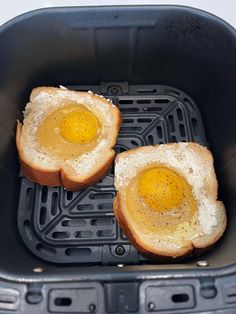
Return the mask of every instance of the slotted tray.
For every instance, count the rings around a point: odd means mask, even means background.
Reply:
[[[69,192],[61,188],[50,188],[29,182],[25,177],[21,178],[20,198],[18,212],[18,226],[20,234],[25,244],[32,253],[45,260],[56,263],[65,263],[116,264],[137,264],[147,259],[135,250],[119,227],[113,214],[112,206],[115,195],[115,191],[113,183],[114,166],[112,166],[107,176],[96,185],[80,192]],[[122,124],[115,149],[117,153],[145,145],[184,141],[194,141],[206,146],[206,142],[201,117],[197,107],[193,100],[183,92],[172,87],[155,85],[144,86],[136,85],[130,86],[126,83],[103,83],[98,86],[71,86],[67,88],[82,90],[91,90],[112,100],[120,109],[122,113]]]

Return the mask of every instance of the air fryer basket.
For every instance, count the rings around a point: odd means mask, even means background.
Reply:
[[[190,8],[171,6],[138,7],[56,8],[35,11],[21,16],[0,27],[0,260],[0,314],[6,310],[19,311],[23,313],[34,312],[79,312],[118,313],[135,312],[144,313],[175,309],[179,313],[207,309],[221,309],[233,307],[236,302],[236,289],[234,273],[236,269],[235,231],[236,217],[236,122],[235,90],[236,74],[236,39],[235,30],[222,20],[207,13]],[[227,207],[228,227],[222,239],[209,252],[198,258],[191,258],[183,262],[164,264],[155,263],[138,254],[120,230],[114,218],[111,206],[115,191],[113,185],[113,168],[101,182],[85,191],[71,194],[60,188],[48,188],[33,184],[21,176],[15,144],[15,133],[16,119],[22,119],[22,113],[33,86],[51,86],[63,85],[73,89],[90,89],[112,99],[123,113],[123,122],[116,148],[117,152],[138,146],[156,143],[192,140],[208,146],[213,153],[219,185],[219,197]]]
[[[18,226],[20,235],[29,249],[42,259],[56,263],[99,264],[115,264],[119,263],[132,264],[148,261],[131,246],[126,236],[119,227],[113,213],[113,201],[115,196],[114,177],[114,166],[112,166],[107,176],[94,186],[82,191],[75,193],[67,191],[62,188],[51,188],[34,184],[22,177],[18,213]],[[200,115],[195,103],[184,93],[167,86],[146,85],[138,86],[119,83],[114,83],[110,85],[104,84],[100,86],[73,86],[72,89],[92,90],[97,93],[101,93],[104,88],[104,95],[110,98],[120,109],[122,113],[122,123],[115,149],[117,153],[140,146],[182,141],[194,141],[206,146],[206,142]]]

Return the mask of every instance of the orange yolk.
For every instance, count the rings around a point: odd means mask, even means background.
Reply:
[[[102,128],[104,122],[99,120],[97,116],[91,111],[87,109],[84,105],[71,102],[72,103],[65,103],[55,110],[47,114],[40,124],[38,125],[37,134],[37,142],[42,149],[56,157],[66,159],[70,159],[90,151],[95,148],[98,143]]]
[[[156,167],[145,171],[141,177],[139,183],[139,195],[147,206],[154,211],[160,212],[167,211],[174,208],[178,209],[184,198],[184,179],[174,171],[165,167]]]
[[[90,142],[95,138],[96,138],[100,129],[100,124],[96,116],[91,112],[87,110],[82,110],[78,111],[73,111],[65,115],[61,122],[59,127],[62,137],[67,141],[73,143],[82,144],[86,144]]]

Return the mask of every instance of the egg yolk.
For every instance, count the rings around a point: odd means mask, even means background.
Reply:
[[[101,138],[102,131],[105,132],[103,127],[105,122],[100,116],[98,117],[84,105],[73,102],[66,102],[53,111],[48,113],[37,127],[36,139],[38,144],[41,149],[57,158],[72,159],[94,149],[97,145]]]
[[[92,141],[98,134],[100,128],[100,124],[97,118],[94,114],[87,110],[86,111],[80,110],[82,111],[73,111],[64,116],[61,122],[59,127],[62,137],[67,141],[73,143],[82,144],[86,144]]]
[[[153,163],[140,171],[131,179],[125,191],[121,195],[126,205],[127,213],[135,224],[146,233],[159,231],[158,233],[172,237],[178,228],[184,227],[185,230],[190,230],[187,226],[196,222],[197,202],[192,191],[192,187],[183,176],[174,169],[162,164]]]
[[[145,171],[141,177],[139,183],[139,195],[147,206],[154,211],[158,211],[160,212],[167,211],[174,208],[177,210],[184,198],[184,189],[183,178],[174,171],[165,167],[157,167]]]

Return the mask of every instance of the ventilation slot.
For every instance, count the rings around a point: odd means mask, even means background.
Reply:
[[[97,219],[92,219],[91,221],[91,225],[102,226],[109,226],[114,224],[114,219],[112,218],[99,218]]]
[[[92,238],[93,234],[93,232],[88,230],[84,230],[86,231],[81,231],[75,232],[75,237],[78,238]]]
[[[86,225],[86,220],[82,219],[74,219],[72,220],[66,220],[62,221],[62,226],[65,227],[82,227]]]
[[[113,199],[114,197],[113,193],[93,193],[89,195],[89,198],[92,199]]]
[[[122,122],[124,124],[128,123],[132,123],[135,121],[132,119],[123,119]]]
[[[70,234],[66,232],[53,232],[52,234],[52,238],[57,239],[66,239],[70,237]]]
[[[144,107],[143,110],[144,111],[156,112],[160,112],[163,111],[163,108],[159,107]]]
[[[155,99],[154,102],[158,104],[165,104],[169,103],[169,100],[167,99]]]
[[[125,107],[127,108],[120,108],[120,111],[124,113],[129,113],[138,112],[139,110],[139,108],[135,107],[129,107],[131,108]]]
[[[133,104],[133,100],[129,99],[120,99],[119,102],[119,104]]]
[[[163,136],[162,127],[161,126],[157,126],[157,134],[158,138],[162,138]]]
[[[67,191],[66,194],[67,201],[68,199],[69,201],[73,199],[73,192],[69,191]]]
[[[153,145],[154,143],[154,139],[152,135],[148,135],[148,144]]]
[[[44,186],[42,188],[41,196],[41,200],[42,202],[46,202],[47,201],[48,193],[48,188]]]
[[[81,204],[76,207],[78,209],[76,210],[83,211],[89,211],[93,210],[93,205],[91,204]]]
[[[104,237],[108,238],[109,237],[113,237],[114,235],[114,234],[113,230],[100,230],[98,231],[97,232],[97,236],[100,237]]]
[[[172,295],[172,298],[171,298],[174,303],[181,303],[188,302],[189,300],[189,295],[184,293],[180,294],[176,294]]]
[[[148,89],[137,89],[137,93],[144,94],[150,94],[155,93],[158,91],[155,89],[150,89],[146,88]]]
[[[150,118],[139,118],[137,121],[140,123],[148,123],[152,122],[152,119]]]
[[[170,115],[168,116],[169,124],[171,132],[175,132],[175,128],[173,115]]]
[[[101,203],[103,204],[99,204],[98,207],[99,210],[112,210],[113,206],[113,204],[111,203]]]
[[[55,192],[54,191],[52,195],[51,206],[51,213],[54,217],[57,213],[57,208],[58,194]]]
[[[181,137],[185,137],[186,135],[185,128],[183,124],[180,124],[179,127]]]
[[[45,207],[41,207],[40,212],[40,216],[39,221],[40,225],[44,225],[46,222],[46,216],[47,208]]]
[[[92,252],[90,248],[68,248],[70,249],[66,249],[65,254],[68,256],[77,256],[81,257],[83,256],[87,256],[91,255]]]
[[[171,142],[172,142],[176,143],[177,141],[177,140],[176,136],[172,135],[171,138]]]
[[[57,297],[54,302],[56,306],[63,306],[63,307],[67,306],[71,306],[72,302],[72,299],[67,297]]]
[[[137,103],[140,104],[150,104],[151,102],[151,100],[149,99],[141,99],[137,100]]]
[[[120,130],[122,132],[140,132],[142,129],[142,127],[134,126],[132,127],[121,127]]]
[[[182,121],[183,119],[183,114],[181,109],[179,108],[177,108],[176,113],[177,111],[177,116],[179,121]]]
[[[138,147],[139,145],[135,140],[131,140],[131,142],[130,142],[133,146]]]

